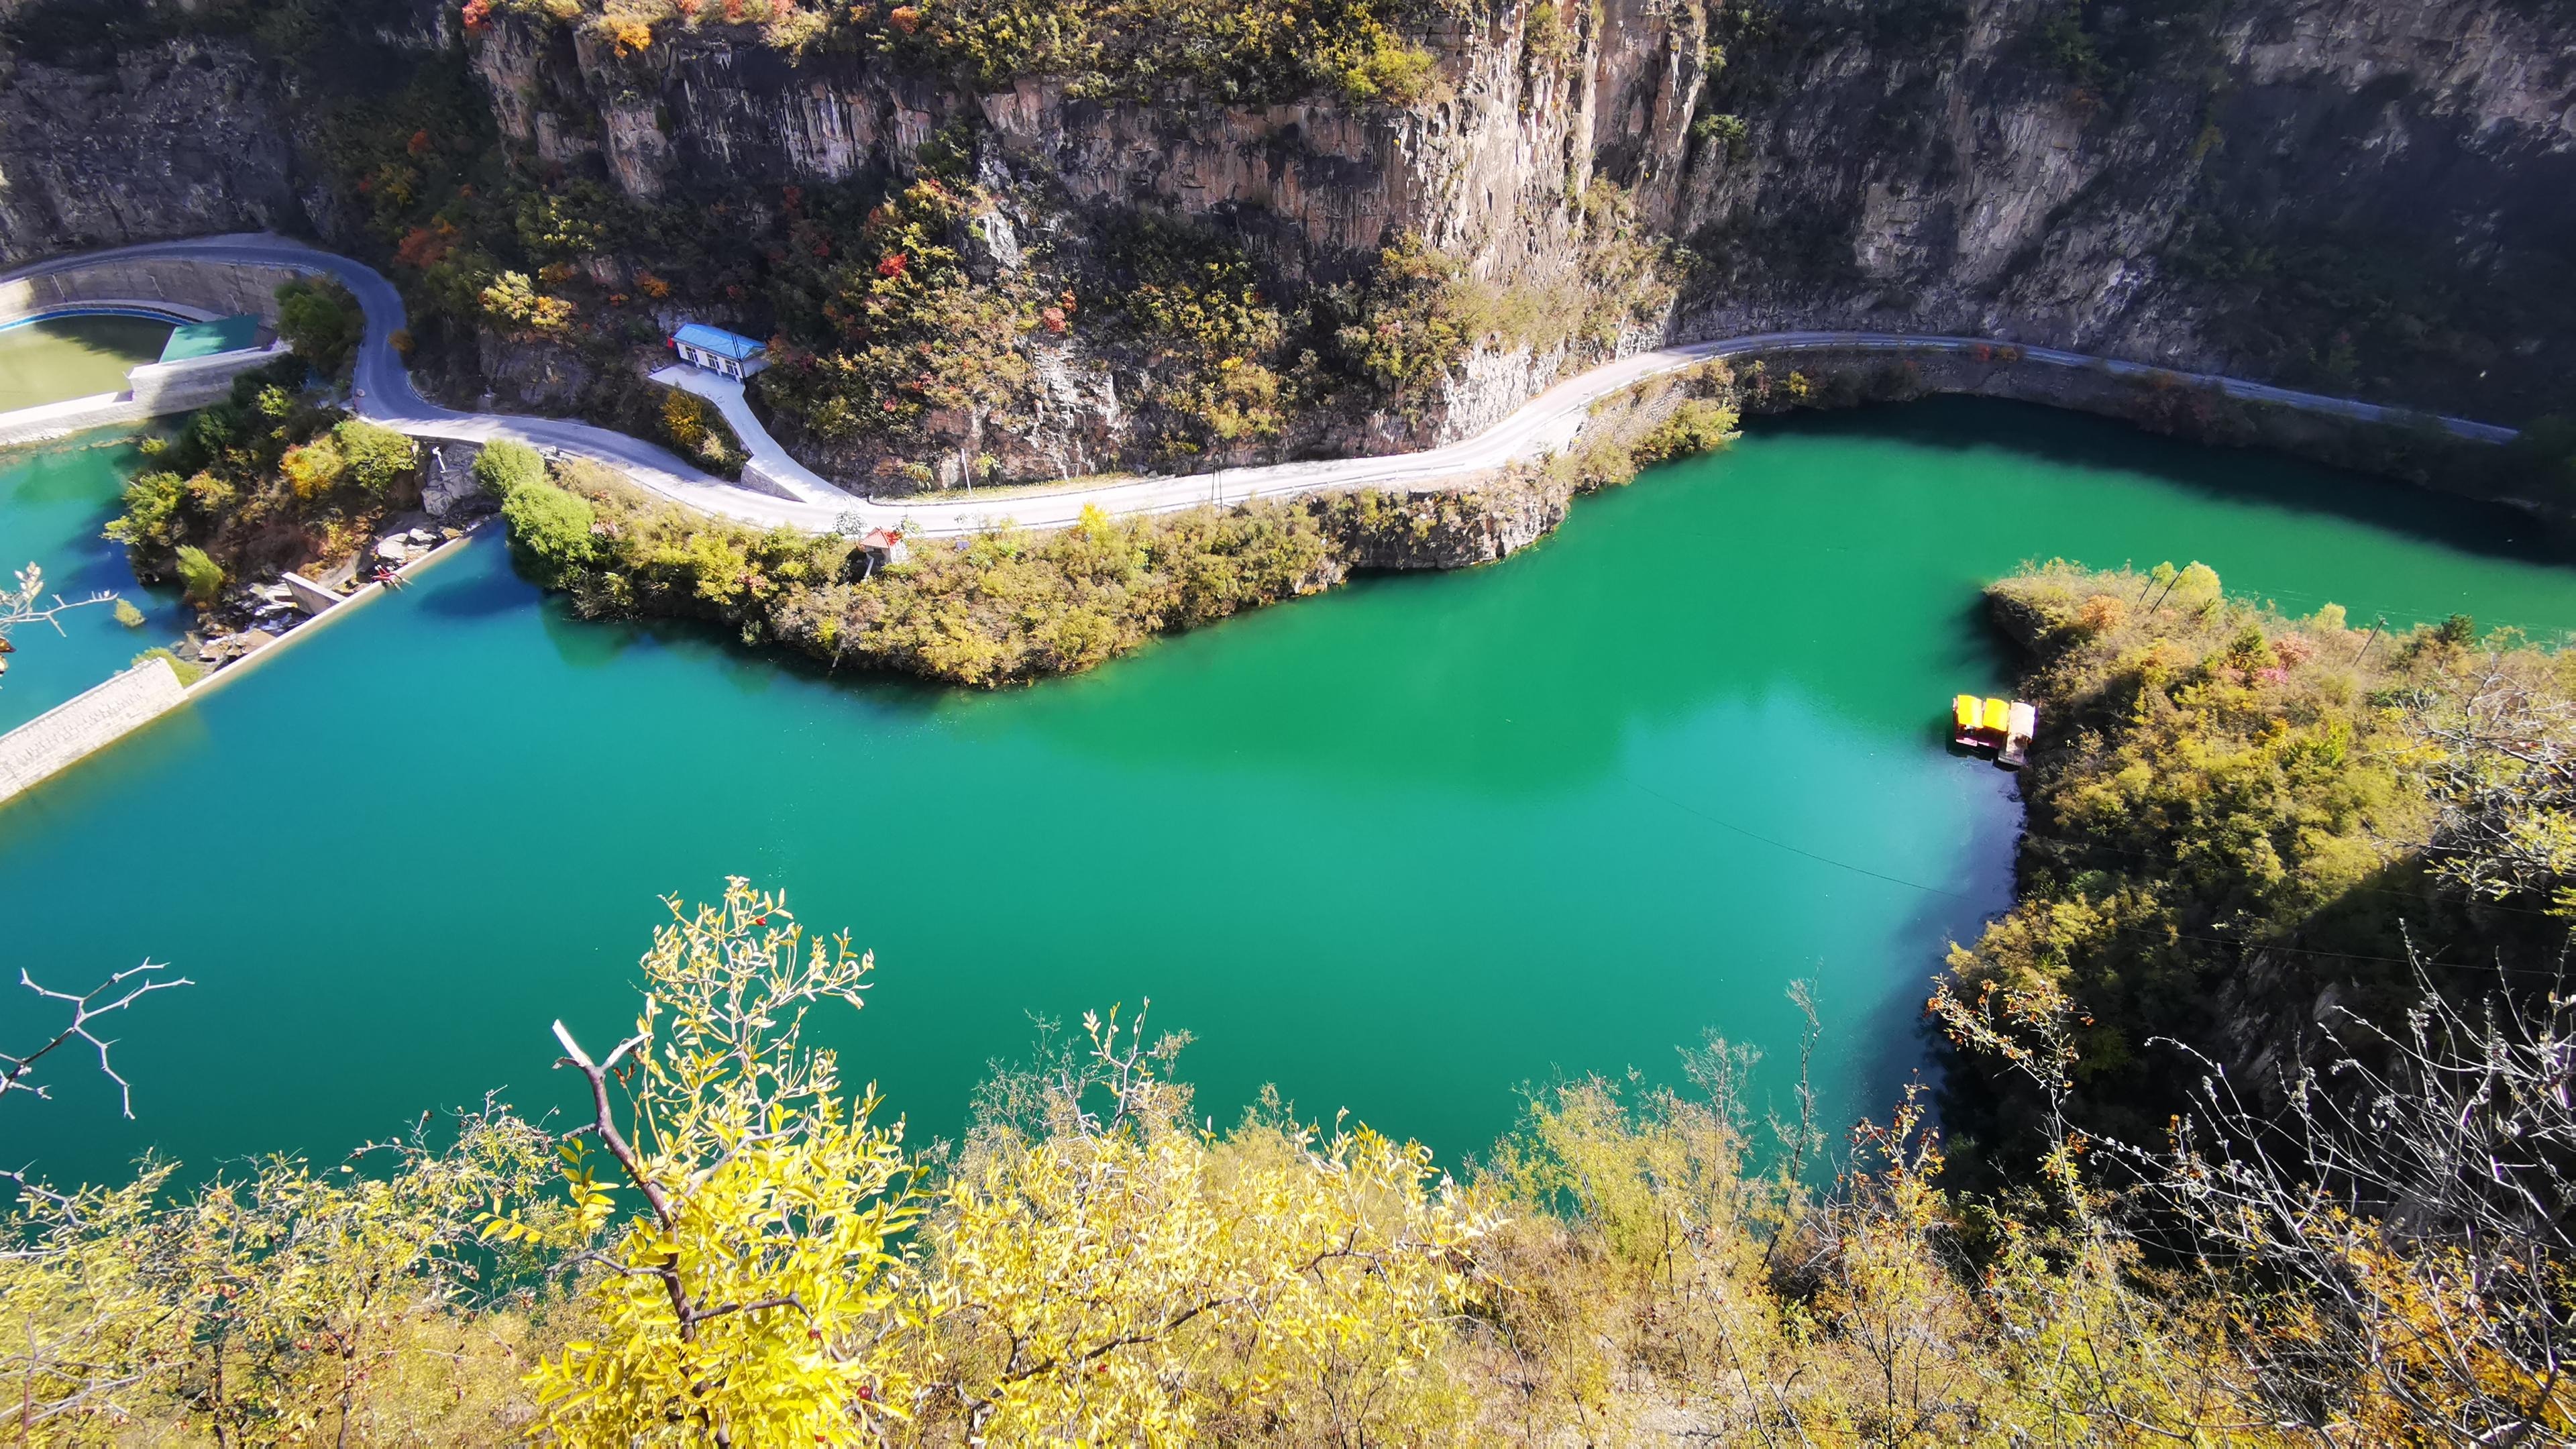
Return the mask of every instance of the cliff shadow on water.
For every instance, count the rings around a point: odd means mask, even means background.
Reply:
[[[2296,514],[2338,518],[2480,556],[2542,566],[2576,565],[2576,528],[2520,506],[2350,471],[2263,446],[2243,447],[2187,440],[2078,410],[1996,398],[1939,396],[1831,412],[1806,411],[1769,415],[1748,423],[1758,435],[1867,437],[1952,453],[2006,449],[2074,469],[2151,477],[2212,500],[2254,503]]]

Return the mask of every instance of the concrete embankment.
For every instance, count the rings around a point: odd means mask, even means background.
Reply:
[[[140,422],[146,419],[205,407],[229,396],[234,377],[269,361],[287,349],[282,344],[166,363],[146,363],[129,370],[127,391],[75,399],[0,414],[0,448],[44,442],[103,427]]]
[[[167,659],[151,658],[0,737],[0,801],[7,800],[184,703],[188,695]]]
[[[346,597],[335,596],[297,577],[312,593],[307,605],[317,610],[306,622],[190,685],[182,686],[167,659],[151,658],[0,737],[0,805],[201,694],[223,685],[296,642],[386,594],[386,585],[372,582]],[[406,580],[473,541],[473,531],[445,542],[397,571],[396,578]]]
[[[149,311],[187,321],[250,314],[272,333],[279,317],[275,288],[301,273],[286,266],[243,266],[182,258],[150,257],[108,260],[0,281],[0,323],[87,311]],[[19,446],[206,406],[227,396],[233,377],[272,359],[282,345],[164,363],[145,363],[129,371],[127,390],[73,399],[0,414],[0,447]]]

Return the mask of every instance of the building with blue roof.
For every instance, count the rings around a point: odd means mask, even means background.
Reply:
[[[738,379],[746,378],[766,366],[767,344],[719,328],[697,323],[685,323],[670,336],[670,344],[683,360],[699,367]]]

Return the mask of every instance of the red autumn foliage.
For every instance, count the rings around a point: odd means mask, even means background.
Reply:
[[[1061,334],[1067,330],[1067,320],[1064,310],[1059,307],[1050,306],[1042,311],[1040,315],[1041,323],[1050,334]]]
[[[462,22],[468,30],[479,30],[487,24],[493,7],[492,0],[466,0],[461,13]]]
[[[893,278],[904,276],[908,266],[908,257],[903,253],[897,252],[888,254],[878,264],[877,270],[880,277]]]
[[[396,254],[398,262],[411,267],[425,269],[442,259],[451,249],[449,234],[427,227],[415,227],[408,232],[398,245]]]
[[[908,36],[917,32],[921,21],[921,11],[916,7],[907,5],[897,7],[889,12],[888,19],[895,28]]]

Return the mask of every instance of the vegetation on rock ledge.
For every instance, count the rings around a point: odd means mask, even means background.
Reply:
[[[2022,786],[2029,810],[2016,907],[1950,961],[1956,991],[2062,994],[2084,1017],[2067,1111],[2100,1131],[2146,1141],[2183,1107],[2199,1073],[2157,1041],[2191,1043],[2237,1070],[2240,1090],[2264,1098],[2278,1089],[2256,1059],[2307,1037],[2322,1002],[2392,1030],[2419,990],[2410,947],[2438,941],[2438,982],[2462,998],[2486,993],[2502,965],[2517,997],[2542,994],[2565,943],[2576,870],[2562,815],[2576,797],[2576,654],[2538,651],[2506,632],[2481,639],[2466,617],[2404,633],[2353,624],[2336,605],[2300,620],[2227,596],[2206,566],[2095,574],[2059,563],[1995,585],[1991,598],[2008,631],[2038,655],[2024,692],[2039,705],[2044,731]],[[2040,1127],[2038,1096],[2003,1071],[1961,1103],[1983,1145],[2013,1160]]]
[[[1183,0],[1102,0],[1079,5],[1034,5],[1025,0],[927,0],[906,4],[807,4],[789,0],[467,0],[462,11],[468,30],[484,28],[499,14],[583,27],[618,55],[637,55],[694,29],[749,37],[791,53],[820,50],[886,57],[905,66],[951,76],[987,92],[1033,76],[1061,80],[1074,96],[1089,99],[1137,98],[1174,85],[1190,85],[1213,99],[1235,104],[1287,101],[1324,93],[1347,101],[1409,104],[1425,95],[1436,80],[1434,57],[1404,39],[1403,30],[1441,12],[1426,0],[1331,0],[1309,5],[1222,6]]]
[[[418,447],[405,435],[350,416],[304,388],[305,360],[290,356],[236,378],[230,398],[193,414],[175,437],[144,440],[145,467],[124,490],[122,513],[106,528],[106,536],[125,545],[138,578],[181,580],[191,603],[212,608],[228,582],[345,561],[359,550],[385,518],[417,497]]]
[[[502,441],[482,450],[474,473],[501,503],[516,555],[540,583],[566,591],[586,616],[699,618],[728,624],[748,643],[777,642],[829,664],[894,670],[984,688],[1086,670],[1165,634],[1339,585],[1355,567],[1456,567],[1498,559],[1552,531],[1572,494],[1629,480],[1645,465],[1721,446],[1735,436],[1734,378],[1721,362],[1648,384],[1595,413],[1579,451],[1442,495],[1390,495],[1375,490],[1116,520],[1089,508],[1073,527],[1040,535],[1000,525],[959,541],[913,540],[904,559],[880,564],[848,537],[756,528],[698,515],[645,493],[608,469],[577,459],[549,468],[526,446]]]

